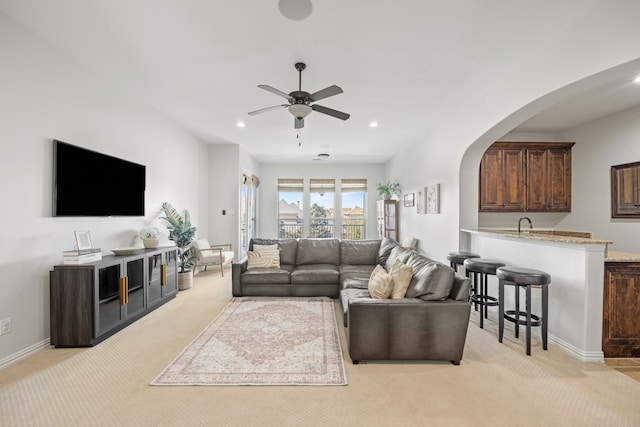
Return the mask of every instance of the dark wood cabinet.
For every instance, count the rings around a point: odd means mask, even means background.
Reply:
[[[51,344],[57,347],[73,347],[94,345],[156,308],[177,294],[177,256],[176,247],[153,250],[140,250],[139,254],[128,256],[108,256],[100,261],[78,265],[56,265],[50,273],[50,312]]]
[[[603,315],[603,351],[605,357],[640,357],[640,263],[630,263],[608,262],[605,266],[605,277]]]
[[[489,148],[481,161],[480,176],[481,189],[480,194],[480,211],[519,211],[524,210],[524,202],[525,188],[524,177],[525,151],[520,148]]]
[[[640,218],[640,162],[619,165],[612,166],[611,171],[611,190],[612,212],[612,218]]]
[[[496,142],[486,151],[481,161],[480,169],[479,212],[570,212],[571,206],[571,148],[575,143],[544,143]]]

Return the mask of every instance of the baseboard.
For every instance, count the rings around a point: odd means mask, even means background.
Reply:
[[[24,349],[5,358],[0,360],[0,371],[20,361],[25,359],[46,348],[50,347],[50,337],[40,342],[32,345]]]
[[[549,341],[559,346],[564,350],[573,356],[584,362],[604,362],[604,355],[603,351],[585,351],[578,348],[550,334],[548,336]]]

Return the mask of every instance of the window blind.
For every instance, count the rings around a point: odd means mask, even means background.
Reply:
[[[342,179],[341,184],[341,189],[342,193],[348,193],[365,192],[366,194],[367,188],[367,179]]]
[[[303,179],[278,179],[278,192],[303,192],[304,188]]]

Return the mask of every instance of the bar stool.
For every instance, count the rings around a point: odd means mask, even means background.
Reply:
[[[541,326],[542,344],[543,350],[547,350],[548,316],[548,286],[551,281],[550,275],[542,271],[527,268],[507,267],[501,267],[497,269],[496,274],[499,280],[499,342],[503,341],[504,318],[515,324],[515,337],[519,338],[519,325],[526,325],[526,354],[531,355],[531,326]],[[515,310],[504,311],[504,285],[510,285],[515,287]],[[541,315],[539,316],[531,313],[531,288],[536,287],[541,288]],[[522,312],[519,304],[521,287],[526,288],[526,311]],[[526,317],[522,320],[520,316]]]
[[[481,306],[480,313],[480,328],[483,328],[483,319],[488,317],[488,306],[495,306],[499,305],[496,298],[488,295],[487,284],[488,275],[496,275],[496,270],[506,265],[499,261],[481,258],[469,258],[464,261],[465,270],[473,275],[473,293],[470,300],[475,304],[476,312],[479,304]]]
[[[450,261],[450,265],[456,273],[458,270],[458,265],[463,265],[465,260],[471,258],[480,258],[480,255],[470,252],[450,252],[446,258]],[[466,276],[469,277],[469,275],[467,272]]]

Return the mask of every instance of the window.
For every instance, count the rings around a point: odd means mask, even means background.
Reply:
[[[365,239],[365,197],[367,190],[367,179],[342,179],[341,184],[341,226],[342,230],[341,239],[357,240]]]
[[[278,232],[279,238],[297,238],[302,237],[303,217],[303,196],[304,192],[303,179],[278,179],[278,223],[279,230]]]
[[[321,238],[327,238],[334,237],[335,186],[335,180],[331,179],[310,179],[310,208],[309,219],[310,237]]]

